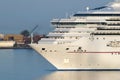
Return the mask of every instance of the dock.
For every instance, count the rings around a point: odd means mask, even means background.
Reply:
[[[12,47],[0,47],[0,49],[33,49],[27,44],[16,44]]]
[[[39,40],[41,40],[41,38],[46,37],[45,35],[41,35],[37,34],[32,37],[30,36],[25,36],[21,34],[1,34],[0,37],[0,49],[33,49],[28,45],[32,42],[33,43],[38,43]]]

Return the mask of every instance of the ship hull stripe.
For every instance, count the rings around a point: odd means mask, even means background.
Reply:
[[[67,52],[70,53],[89,53],[87,54],[91,53],[95,53],[104,54],[106,53],[109,54],[113,53],[112,54],[116,53],[120,54],[120,52]]]

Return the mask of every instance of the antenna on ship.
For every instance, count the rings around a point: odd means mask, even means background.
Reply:
[[[90,8],[88,7],[86,7],[86,9],[88,12]]]
[[[33,33],[35,29],[36,31],[36,28],[40,25],[36,25],[31,31],[30,33],[31,37],[31,43],[33,43]]]

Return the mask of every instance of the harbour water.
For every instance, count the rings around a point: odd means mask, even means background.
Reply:
[[[34,50],[30,49],[1,49],[0,52],[0,80],[120,80],[120,75],[119,77],[120,71],[58,71],[54,70],[55,68],[43,58],[37,53]]]

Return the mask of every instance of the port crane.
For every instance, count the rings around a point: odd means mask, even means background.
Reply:
[[[31,38],[31,43],[33,43],[33,33],[39,26],[40,25],[36,25],[30,32]]]

